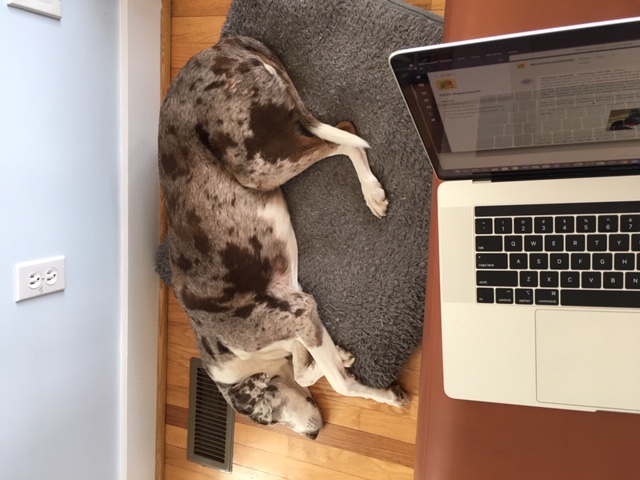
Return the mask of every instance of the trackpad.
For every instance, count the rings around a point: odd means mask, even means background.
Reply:
[[[640,410],[640,313],[589,311],[561,311],[539,310],[536,314],[536,358],[537,398],[539,402],[591,407],[598,409]]]

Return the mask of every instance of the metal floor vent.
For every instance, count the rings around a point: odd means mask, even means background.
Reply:
[[[190,461],[226,472],[231,472],[232,466],[234,427],[234,411],[227,403],[203,367],[200,358],[191,358],[190,369],[189,416],[188,434],[187,457]]]

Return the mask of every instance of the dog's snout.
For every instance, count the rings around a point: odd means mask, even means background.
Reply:
[[[319,430],[312,432],[306,434],[307,437],[312,440],[316,440],[319,434]]]

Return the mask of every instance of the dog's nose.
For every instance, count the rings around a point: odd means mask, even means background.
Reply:
[[[319,430],[314,432],[308,433],[306,435],[307,437],[312,440],[315,440],[319,434]]]

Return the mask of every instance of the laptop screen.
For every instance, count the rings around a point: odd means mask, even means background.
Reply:
[[[626,21],[575,27],[405,50],[392,54],[390,63],[430,159],[439,177],[447,179],[541,175],[548,176],[574,174],[629,172],[640,168],[640,18]]]

